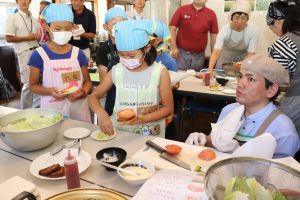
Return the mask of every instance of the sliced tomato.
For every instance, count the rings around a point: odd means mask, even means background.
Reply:
[[[202,160],[209,161],[214,160],[216,157],[216,153],[210,149],[206,149],[202,151],[198,154],[198,158]]]
[[[166,150],[166,152],[170,154],[175,154],[173,155],[178,154],[179,154],[182,149],[181,147],[177,145],[171,144],[172,145],[167,145],[165,146]]]

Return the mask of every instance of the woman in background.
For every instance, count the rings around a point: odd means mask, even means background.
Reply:
[[[267,23],[272,31],[277,35],[281,37],[269,47],[269,56],[276,60],[280,63],[286,68],[290,70],[291,86],[287,90],[285,95],[280,101],[279,109],[289,117],[293,122],[297,130],[299,137],[300,135],[300,68],[300,4],[300,0],[294,0],[285,2],[280,1],[272,2],[269,7],[267,15]],[[297,154],[296,152],[295,159],[300,160],[300,154],[299,149]],[[300,147],[300,143],[298,146]]]

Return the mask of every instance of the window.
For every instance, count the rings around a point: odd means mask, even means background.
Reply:
[[[18,6],[15,2],[15,0],[1,0],[0,3],[0,17],[1,21],[0,26],[0,46],[4,46],[8,44],[7,43],[5,39],[6,28],[6,24],[8,16],[16,12],[18,7]]]

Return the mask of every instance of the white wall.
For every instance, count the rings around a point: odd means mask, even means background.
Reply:
[[[277,37],[269,28],[266,24],[266,19],[265,21],[266,13],[267,12],[254,12],[256,13],[251,13],[250,16],[249,22],[254,24],[258,26],[260,32],[259,39],[259,43],[257,52],[263,54],[267,54],[267,49],[269,45],[277,39]],[[218,21],[219,29],[224,25],[229,22],[228,19],[227,13],[224,13],[223,10],[224,5],[224,0],[208,0],[206,4],[207,7],[211,9],[216,13]],[[182,5],[187,4],[188,4],[192,1],[190,0],[182,0]],[[208,48],[206,50],[206,56],[210,55],[210,49],[208,44]]]

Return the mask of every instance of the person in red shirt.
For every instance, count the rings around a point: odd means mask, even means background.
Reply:
[[[218,26],[216,14],[210,9],[205,6],[206,0],[193,0],[192,4],[184,5],[177,9],[171,20],[170,24],[171,39],[172,55],[177,60],[178,64],[178,69],[184,70],[193,69],[197,71],[201,70],[203,68],[205,55],[204,55],[208,40],[208,31],[210,34],[210,43],[211,49],[213,49],[218,31]]]

